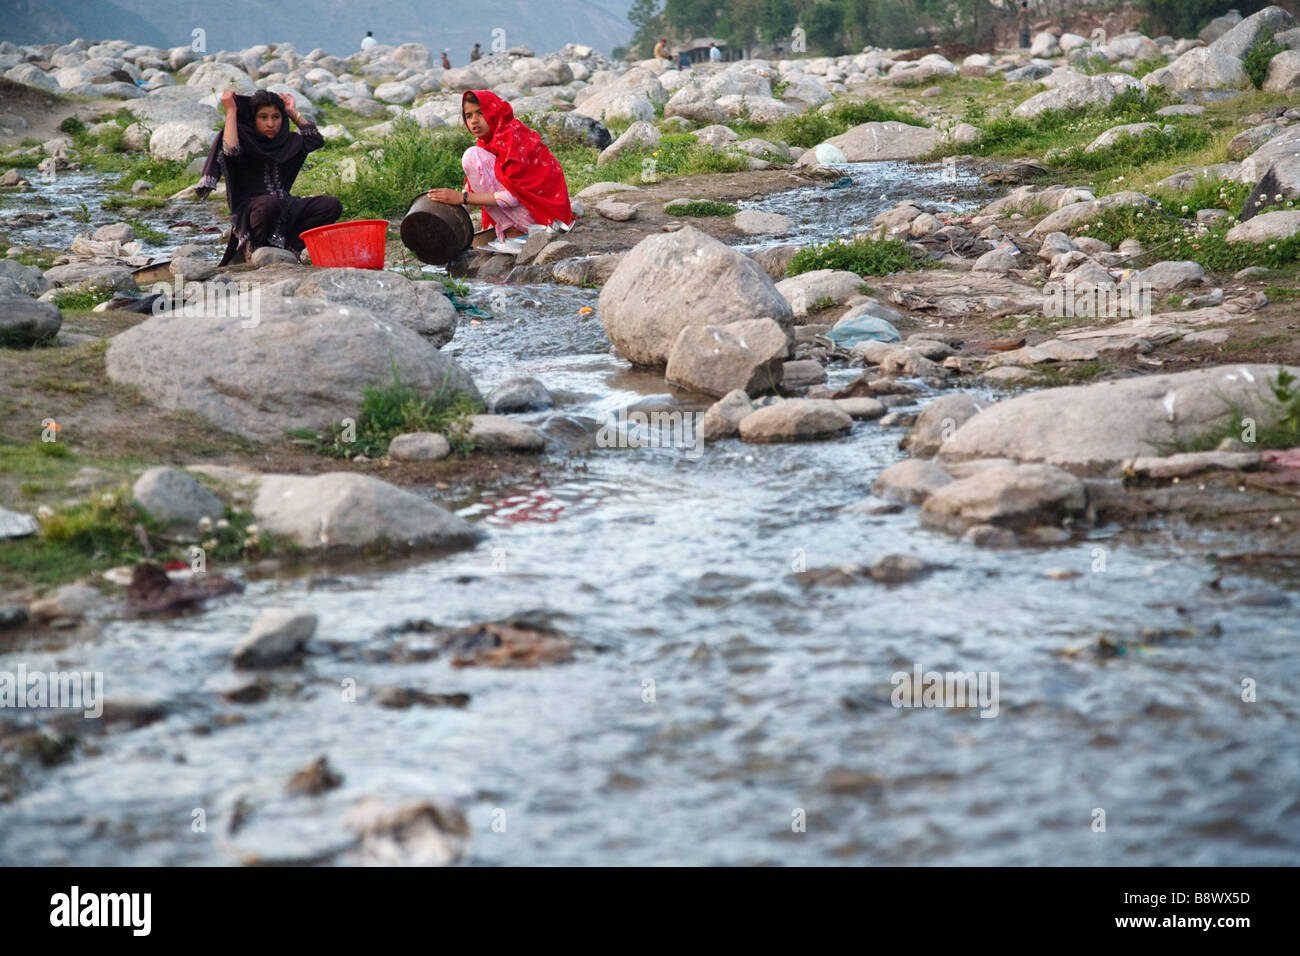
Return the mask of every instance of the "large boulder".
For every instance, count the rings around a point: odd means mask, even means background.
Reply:
[[[1141,82],[1148,87],[1158,85],[1170,90],[1229,89],[1245,89],[1251,86],[1251,82],[1243,67],[1241,60],[1225,52],[1208,47],[1199,47],[1187,51],[1169,65],[1147,74]]]
[[[24,265],[12,259],[2,258],[0,262],[0,279],[8,279],[14,281],[19,290],[30,295],[39,295],[50,288],[50,282],[37,266]]]
[[[418,333],[436,347],[444,346],[453,336],[457,320],[455,307],[447,297],[441,284],[435,281],[413,281],[391,271],[353,268],[304,268],[294,265],[263,271],[268,274],[255,281],[267,282],[266,293],[297,298],[321,300],[337,306],[357,307],[396,322]]]
[[[1274,34],[1296,27],[1295,18],[1288,11],[1276,6],[1270,6],[1246,18],[1209,44],[1209,49],[1214,52],[1228,55],[1243,61],[1251,49],[1260,41],[1266,29]]]
[[[1270,61],[1266,77],[1262,87],[1265,92],[1285,92],[1300,87],[1300,50],[1287,50],[1278,54]]]
[[[783,365],[789,354],[789,343],[782,327],[769,318],[737,321],[723,326],[687,326],[680,331],[670,353],[665,373],[666,381],[690,390],[720,398],[735,390],[740,390],[751,396],[774,390],[782,383]]]
[[[1288,238],[1300,232],[1300,210],[1286,210],[1265,213],[1233,226],[1226,234],[1225,239],[1229,242],[1249,242],[1254,243],[1271,242]]]
[[[26,295],[0,295],[0,348],[27,347],[48,342],[54,339],[61,327],[62,315],[60,308],[52,303],[37,301]]]
[[[385,544],[394,549],[438,548],[470,544],[482,536],[472,525],[423,497],[370,476],[349,472],[338,472],[309,476],[270,474],[261,477],[253,505],[253,514],[261,529],[303,548],[353,550]]]
[[[137,386],[146,399],[164,408],[191,410],[222,428],[260,440],[279,440],[291,428],[321,429],[345,417],[358,416],[364,388],[391,385],[395,371],[402,382],[425,391],[444,389],[480,397],[468,373],[414,331],[360,308],[303,299],[263,297],[251,289],[237,307],[203,309],[216,315],[189,316],[184,309],[166,310],[115,336],[106,354],[106,372],[112,381]]]
[[[685,86],[670,98],[664,108],[664,117],[680,116],[691,121],[705,123],[722,123],[728,118],[725,110],[703,89],[693,86]]]
[[[777,291],[790,303],[794,316],[807,315],[814,303],[825,303],[828,299],[832,305],[842,305],[855,296],[862,295],[865,283],[861,276],[845,270],[822,269],[803,273],[782,280],[776,284]]]
[[[650,122],[638,121],[631,124],[628,129],[598,155],[596,166],[601,166],[618,159],[627,152],[650,150],[657,146],[661,138],[660,130]]]
[[[1024,462],[1042,462],[1085,472],[1103,472],[1127,459],[1150,456],[1167,443],[1197,436],[1239,414],[1266,421],[1277,412],[1269,387],[1278,369],[1264,364],[1220,367],[1052,389],[1020,395],[985,409],[965,423],[938,449],[941,460],[1008,458]],[[1290,368],[1290,373],[1300,375],[1300,368]]]
[[[757,262],[688,225],[674,232],[648,236],[626,254],[603,287],[599,299],[599,316],[607,335],[619,352],[636,365],[664,365],[682,328],[699,325],[723,325],[742,320],[768,317],[776,322],[793,343],[793,315],[789,305]]]
[[[1115,86],[1103,76],[1080,76],[1031,97],[1014,108],[1013,115],[1022,118],[1032,118],[1049,109],[1079,109],[1088,107],[1108,105],[1116,96]]]
[[[1239,218],[1243,223],[1258,215],[1269,211],[1269,207],[1279,205],[1288,200],[1300,199],[1300,155],[1281,158],[1273,163],[1259,180],[1243,205]]]
[[[167,122],[155,129],[149,139],[149,153],[155,159],[186,162],[193,156],[208,153],[213,139],[213,132],[186,122]]]
[[[609,147],[613,138],[609,130],[598,120],[576,112],[544,112],[532,114],[531,125],[540,131],[545,132],[552,144],[563,142],[576,142],[582,145],[601,150]]]
[[[848,162],[914,159],[931,152],[937,145],[941,133],[933,128],[919,127],[894,121],[864,123],[824,142],[840,150]],[[818,164],[817,146],[806,151],[796,164],[800,166]]]
[[[251,95],[258,89],[252,78],[243,70],[231,64],[212,61],[200,64],[188,78],[187,85],[208,91],[214,91],[218,94],[229,88],[240,94]]]

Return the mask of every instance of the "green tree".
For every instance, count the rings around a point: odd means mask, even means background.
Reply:
[[[653,47],[664,31],[664,20],[659,8],[659,0],[635,0],[628,13],[628,22],[635,29],[630,46],[634,56],[639,59],[649,58],[653,52]]]
[[[1232,9],[1237,9],[1243,17],[1251,15],[1269,4],[1269,0],[1139,0],[1137,5],[1144,13],[1142,28],[1150,36],[1167,34],[1177,37],[1193,37],[1213,19]]]

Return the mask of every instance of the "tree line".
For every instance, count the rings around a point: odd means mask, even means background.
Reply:
[[[627,17],[635,32],[629,47],[614,50],[616,56],[630,54],[634,60],[649,57],[660,35],[674,41],[711,36],[733,49],[752,49],[785,55],[837,55],[856,52],[869,45],[887,48],[905,48],[960,43],[982,48],[990,46],[994,28],[1015,20],[1020,0],[635,0]],[[1268,4],[1268,0],[1137,0],[1131,5],[1143,12],[1142,29],[1149,35],[1192,36],[1214,17],[1236,7],[1244,16]],[[1041,17],[1036,0],[1030,0],[1031,14]]]

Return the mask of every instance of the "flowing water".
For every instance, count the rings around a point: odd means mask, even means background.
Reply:
[[[546,477],[458,502],[431,494],[489,532],[477,548],[441,557],[250,580],[246,593],[192,617],[105,623],[101,637],[55,651],[0,655],[0,668],[103,670],[109,694],[165,703],[165,720],[91,739],[99,750],[52,768],[0,812],[0,862],[110,864],[234,863],[246,851],[281,860],[326,857],[343,837],[342,814],[367,793],[457,801],[473,826],[466,859],[475,864],[1291,864],[1300,845],[1300,750],[1293,745],[1300,663],[1289,593],[1297,586],[1228,575],[1216,589],[1200,541],[1156,524],[1140,539],[1102,527],[1061,546],[992,552],[918,527],[914,510],[882,515],[857,509],[881,469],[900,459],[899,432],[861,421],[845,439],[822,443],[748,446],[731,440],[705,450],[653,447],[552,451]],[[598,321],[578,310],[597,303],[596,291],[543,286],[508,289],[506,316],[462,325],[450,348],[485,390],[510,375],[535,374],[562,399],[555,411],[524,416],[576,447],[619,407],[701,410],[611,353]],[[531,670],[452,669],[444,658],[396,664],[371,652],[389,641],[377,632],[415,618],[457,626],[529,611],[592,645],[572,663]],[[236,683],[228,655],[261,609],[282,605],[310,608],[320,617],[312,656],[261,704],[225,704],[218,695]],[[893,675],[921,670],[996,673],[998,710],[893,707]],[[914,555],[941,568],[914,583],[803,588],[794,570],[872,562],[888,554]],[[368,702],[364,689],[385,683],[473,695],[468,708],[390,710]],[[284,796],[284,779],[322,754],[345,780],[322,797]],[[805,237],[840,234],[850,224],[788,194],[753,204],[796,214]],[[1121,656],[1065,655],[1104,636],[1127,647]],[[241,797],[252,808],[246,828],[229,837],[226,820]],[[853,174],[879,178],[902,173],[880,164]],[[1242,702],[1242,679],[1256,681],[1258,701]],[[362,692],[354,703],[339,692],[349,677]],[[834,208],[836,216],[869,219],[873,211]],[[195,810],[205,811],[207,832],[194,832]]]

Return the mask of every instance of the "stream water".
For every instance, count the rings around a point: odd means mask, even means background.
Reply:
[[[246,851],[271,859],[313,859],[340,841],[342,812],[369,793],[456,801],[474,827],[465,858],[473,864],[1291,864],[1300,848],[1300,749],[1294,745],[1300,662],[1290,595],[1296,585],[1228,575],[1217,589],[1199,541],[1156,524],[1140,540],[1103,527],[1062,546],[991,552],[918,527],[914,509],[888,515],[857,511],[878,472],[901,458],[897,431],[864,421],[837,442],[766,446],[724,441],[695,458],[682,449],[650,447],[551,453],[550,477],[456,502],[431,494],[489,532],[479,547],[444,557],[250,580],[244,595],[174,621],[107,621],[99,638],[57,650],[0,654],[0,668],[102,670],[108,695],[163,702],[165,720],[93,739],[100,751],[51,768],[0,811],[0,863],[233,864]],[[461,326],[449,348],[485,391],[510,375],[536,375],[561,397],[556,410],[522,417],[574,442],[625,406],[698,409],[609,351],[590,289],[509,287],[506,317]],[[380,630],[414,618],[457,626],[531,611],[594,646],[571,663],[531,670],[452,669],[444,659],[397,664],[368,656]],[[234,683],[228,654],[263,608],[283,605],[311,608],[320,618],[312,654],[264,704],[225,704],[218,695]],[[835,236],[907,195],[933,195],[941,186],[915,167],[882,164],[847,171],[861,182],[854,209],[787,194],[751,204],[796,215],[801,236]],[[922,670],[996,672],[1000,698],[993,720],[972,709],[893,707],[891,676]],[[803,588],[793,570],[872,562],[888,554],[912,555],[943,567],[913,584]],[[363,689],[384,683],[473,695],[468,708],[389,710],[368,701]],[[344,778],[341,788],[319,798],[285,796],[284,780],[322,754]],[[1065,655],[1104,636],[1130,645],[1123,656]],[[240,797],[253,807],[247,828],[228,838],[226,819]],[[347,677],[363,692],[355,703],[339,694]],[[1256,681],[1258,700],[1242,702],[1244,678]],[[206,832],[192,828],[196,808],[206,812]]]

